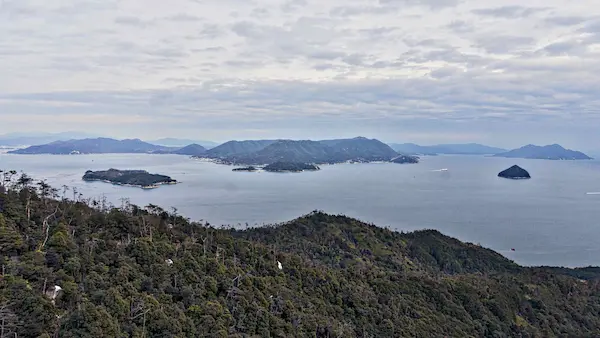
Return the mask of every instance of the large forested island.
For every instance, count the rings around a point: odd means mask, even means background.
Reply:
[[[82,179],[86,181],[101,181],[121,185],[132,186],[144,188],[154,188],[164,184],[174,184],[178,182],[167,175],[153,174],[143,170],[126,170],[111,169],[103,171],[95,171],[87,170]]]
[[[320,141],[302,140],[230,141],[207,151],[198,157],[208,158],[220,163],[238,165],[268,165],[276,162],[301,163],[328,164],[348,162],[371,162],[380,161],[389,162],[402,156],[385,144],[375,139],[369,139],[362,137],[357,137],[350,139],[324,140]],[[402,155],[408,160],[402,163],[418,163],[418,156]]]
[[[154,205],[143,207],[124,203],[119,209],[91,199],[69,200],[70,193],[53,189],[43,182],[36,184],[27,177],[19,177],[12,172],[0,185],[0,258],[2,262],[0,281],[0,304],[3,332],[6,337],[392,337],[592,337],[600,336],[600,269],[532,268],[521,267],[492,251],[473,244],[463,243],[431,230],[408,233],[398,233],[350,218],[315,212],[284,224],[253,229],[237,230],[190,222],[184,217]]]

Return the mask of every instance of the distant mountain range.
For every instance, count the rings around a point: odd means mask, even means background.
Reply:
[[[508,151],[505,149],[473,143],[465,144],[444,144],[428,146],[423,146],[412,143],[405,143],[403,144],[389,144],[393,149],[399,153],[417,155],[435,155],[439,154],[472,155],[488,155],[501,153]]]
[[[200,145],[207,149],[214,148],[220,144],[215,142],[210,141],[200,140],[180,139],[176,138],[161,138],[161,139],[146,141],[148,143],[162,146],[173,147],[183,147],[188,145],[195,144]]]
[[[508,152],[503,149],[477,144],[455,144],[428,146],[421,146],[414,144],[392,144],[392,147],[378,140],[357,137],[350,139],[341,139],[314,141],[308,140],[262,140],[230,141],[208,150],[204,146],[194,143],[180,147],[172,147],[153,144],[137,139],[118,140],[107,138],[90,138],[59,141],[8,151],[13,154],[87,154],[110,153],[133,153],[176,154],[216,159],[223,163],[250,165],[259,165],[277,162],[322,163],[390,161],[398,163],[411,163],[418,162],[418,158],[410,155],[421,154],[427,155],[440,154],[470,154],[474,155],[493,154],[497,157],[566,160],[591,159],[586,154],[564,148],[557,144],[542,146],[529,145]]]
[[[494,155],[496,157],[514,158],[537,159],[560,160],[588,160],[592,158],[581,152],[567,149],[557,144],[555,144],[544,146],[538,146],[530,144],[520,148]]]
[[[132,139],[118,140],[107,138],[90,138],[85,139],[62,141],[57,141],[42,145],[31,146],[23,149],[12,150],[8,153],[19,154],[89,154],[112,153],[169,153],[178,150],[178,148],[172,148],[150,144],[137,139]]]
[[[62,140],[81,139],[95,137],[95,135],[79,132],[64,132],[60,133],[43,133],[39,134],[15,133],[0,135],[0,146],[15,147],[35,145],[45,144]]]
[[[99,136],[87,133],[79,132],[63,132],[59,133],[13,133],[0,135],[0,146],[9,147],[19,147],[35,145],[43,145],[54,142],[61,141],[79,140],[84,139],[99,138]],[[207,148],[213,148],[219,144],[211,141],[170,138],[162,138],[160,139],[144,142],[151,144],[165,147],[180,148],[192,144],[197,144]]]
[[[175,154],[215,159],[222,163],[251,165],[256,164],[269,164],[277,162],[312,163],[368,162],[377,161],[392,161],[396,163],[417,163],[419,158],[412,156],[401,156],[387,145],[377,140],[358,137],[357,138],[319,141],[267,140],[230,141],[207,151],[204,147],[198,144],[192,144],[178,148],[151,144],[137,139],[118,140],[106,138],[101,138],[61,141],[9,151],[14,154],[88,154],[111,153],[132,153]]]

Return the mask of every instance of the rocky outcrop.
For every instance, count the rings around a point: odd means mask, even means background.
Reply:
[[[499,173],[498,176],[499,177],[510,179],[530,179],[531,177],[528,171],[516,165],[513,166]]]

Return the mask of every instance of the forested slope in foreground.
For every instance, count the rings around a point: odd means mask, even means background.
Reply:
[[[142,208],[124,202],[118,209],[101,202],[85,200],[65,189],[58,192],[43,183],[35,185],[26,177],[7,182],[0,190],[0,252],[2,263],[0,282],[0,315],[5,337],[58,337],[520,337],[597,337],[600,333],[600,298],[597,269],[560,269],[520,267],[490,250],[458,241],[431,230],[404,234],[366,224],[353,219],[316,212],[282,225],[248,230],[218,229],[206,224],[192,223],[173,212],[152,205]]]

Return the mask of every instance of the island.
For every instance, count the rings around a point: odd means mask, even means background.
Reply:
[[[321,170],[318,166],[312,164],[297,162],[285,162],[279,161],[281,162],[276,162],[268,165],[263,168],[265,171],[272,172],[295,172],[312,171]]]
[[[85,181],[100,181],[124,186],[139,187],[145,189],[152,189],[164,184],[174,184],[178,182],[167,175],[151,174],[144,170],[120,170],[111,168],[111,169],[104,171],[95,171],[87,170],[82,179]]]
[[[529,172],[522,168],[517,165],[515,165],[499,173],[498,176],[499,177],[510,179],[530,179],[531,177],[529,173]]]
[[[390,160],[390,162],[400,164],[414,164],[419,163],[419,157],[415,156],[404,155],[400,155]]]
[[[241,171],[250,172],[254,172],[258,170],[256,167],[252,166],[247,166],[249,167],[244,167],[236,168],[232,169],[232,171],[237,172],[243,172]]]
[[[542,146],[538,146],[529,144],[523,147],[506,152],[493,155],[496,157],[515,158],[535,159],[558,160],[590,160],[592,158],[581,152],[567,149],[557,144]]]
[[[419,158],[409,158],[410,155],[397,153],[388,145],[376,139],[368,139],[364,137],[357,137],[349,139],[339,139],[315,141],[309,140],[288,140],[282,139],[278,140],[238,141],[231,141],[207,151],[203,154],[194,157],[209,160],[216,163],[232,165],[255,166],[278,162],[306,163],[323,164],[352,163],[388,162],[401,156],[405,156],[398,161],[402,163],[417,163]]]

